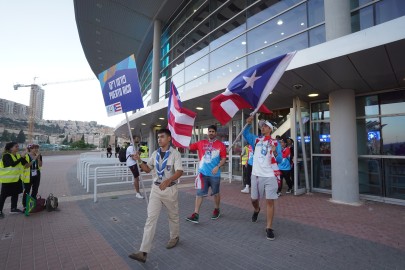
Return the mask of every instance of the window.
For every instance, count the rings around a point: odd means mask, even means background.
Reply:
[[[212,70],[217,68],[225,64],[233,61],[238,59],[246,54],[246,37],[247,36],[243,35],[221,47],[214,51],[210,53],[210,69]]]
[[[312,150],[314,154],[331,154],[331,144],[330,127],[330,123],[324,122],[314,122],[316,123],[312,123],[312,138],[313,136],[312,144],[313,150]]]
[[[248,32],[248,53],[267,46],[279,40],[281,40],[306,28],[307,17],[306,16],[306,5],[301,5],[269,21],[264,24],[259,26]]]
[[[208,56],[205,56],[189,66],[185,69],[185,81],[188,82],[197,78],[202,75],[206,73],[208,73]]]
[[[323,43],[327,40],[326,39],[325,25],[321,25],[309,31],[309,45],[310,47],[313,46]]]
[[[243,57],[222,67],[215,70],[211,71],[209,75],[209,79],[210,81],[214,81],[231,75],[235,76],[245,70],[246,70],[246,57]]]
[[[325,18],[324,13],[324,0],[309,0],[308,3],[308,22],[309,26],[312,26],[322,22],[324,22]]]
[[[251,66],[258,64],[262,62],[273,58],[289,52],[302,49],[308,47],[308,36],[306,32],[301,34],[293,37],[271,46],[252,54],[248,56],[248,65]]]
[[[315,103],[311,105],[311,116],[312,120],[322,120],[329,119],[330,117],[329,104],[328,102],[325,102],[321,103]]]

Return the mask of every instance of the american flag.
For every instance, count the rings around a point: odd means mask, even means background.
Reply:
[[[172,81],[171,86],[168,108],[168,117],[167,115],[168,123],[168,128],[171,132],[173,146],[185,148],[189,146],[192,134],[192,130],[194,126],[195,116],[196,118],[196,113],[192,111],[182,107],[181,101],[177,89]]]

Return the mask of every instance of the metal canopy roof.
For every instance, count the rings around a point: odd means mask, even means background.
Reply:
[[[153,37],[153,26],[155,20],[160,20],[164,24],[184,0],[155,0],[151,1],[139,0],[74,0],[75,14],[77,26],[80,38],[85,55],[92,69],[96,76],[100,73],[132,54],[134,54],[136,58],[138,69],[142,66],[146,59],[152,47]]]

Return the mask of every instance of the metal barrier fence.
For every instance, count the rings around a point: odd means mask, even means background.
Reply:
[[[97,202],[97,187],[103,186],[132,183],[134,182],[133,175],[125,163],[119,162],[119,160],[114,158],[105,158],[100,157],[100,153],[86,153],[81,155],[77,162],[77,178],[88,194],[90,191],[90,184],[93,179],[94,186],[94,202]],[[180,178],[196,176],[198,172],[198,160],[194,158],[182,158],[183,176]],[[144,181],[151,181],[152,179],[151,174],[141,173],[140,176],[140,183],[146,199],[147,201],[147,198],[144,186]],[[99,180],[104,180],[101,184]],[[180,182],[179,178],[178,182]]]

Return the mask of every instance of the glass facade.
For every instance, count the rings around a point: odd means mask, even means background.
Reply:
[[[330,190],[332,186],[331,171],[331,146],[330,123],[330,119],[329,102],[320,102],[311,104],[311,123],[312,145],[312,159],[313,169],[312,167],[313,175],[313,187],[318,188]]]
[[[351,6],[352,10],[351,15],[352,32],[356,32],[397,18],[405,15],[405,2],[402,0],[351,0]]]
[[[405,200],[405,124],[405,90],[395,91],[356,97],[356,109],[358,160],[359,194]],[[334,139],[325,135],[330,134],[329,111],[329,104],[325,102],[311,104],[312,158],[313,188],[331,189],[331,157],[330,146]]]
[[[325,42],[324,0],[194,0],[186,1],[163,29],[161,39],[160,57],[159,100],[166,99],[171,80],[175,83],[180,93],[229,76],[238,74],[249,67],[287,52],[304,49]],[[405,199],[405,111],[405,91],[393,91],[356,97],[356,119],[360,194],[400,199]],[[305,187],[302,146],[305,145],[309,175],[312,180],[312,187],[329,190],[332,188],[330,118],[329,103],[325,101],[310,104],[310,109],[302,110],[303,130],[297,127],[297,157],[298,187]],[[405,15],[405,0],[351,0],[351,14],[352,32],[359,31]],[[143,65],[140,75],[140,82],[145,106],[150,105],[152,62],[152,50]],[[242,142],[238,141],[233,148],[232,165],[232,173],[237,176],[241,176],[240,157]],[[224,143],[229,143],[228,127],[220,127],[219,136]],[[231,136],[235,136],[241,128],[241,120],[234,120],[232,124]]]
[[[161,38],[160,79],[160,87],[159,100],[166,99],[172,79],[180,93],[211,81],[217,80],[232,74],[236,75],[248,67],[288,52],[302,49],[325,42],[324,11],[324,0],[284,0],[280,1],[270,0],[257,1],[251,0],[216,0],[195,0],[191,1],[184,1],[184,6],[179,7],[178,12],[163,29]],[[151,66],[152,56],[150,55],[143,66],[141,84],[142,94],[147,96],[151,80]]]
[[[397,199],[405,199],[405,127],[403,124],[405,120],[405,91],[397,91],[392,92],[360,97],[356,98],[357,127],[358,141],[360,193],[369,195],[380,196]]]

